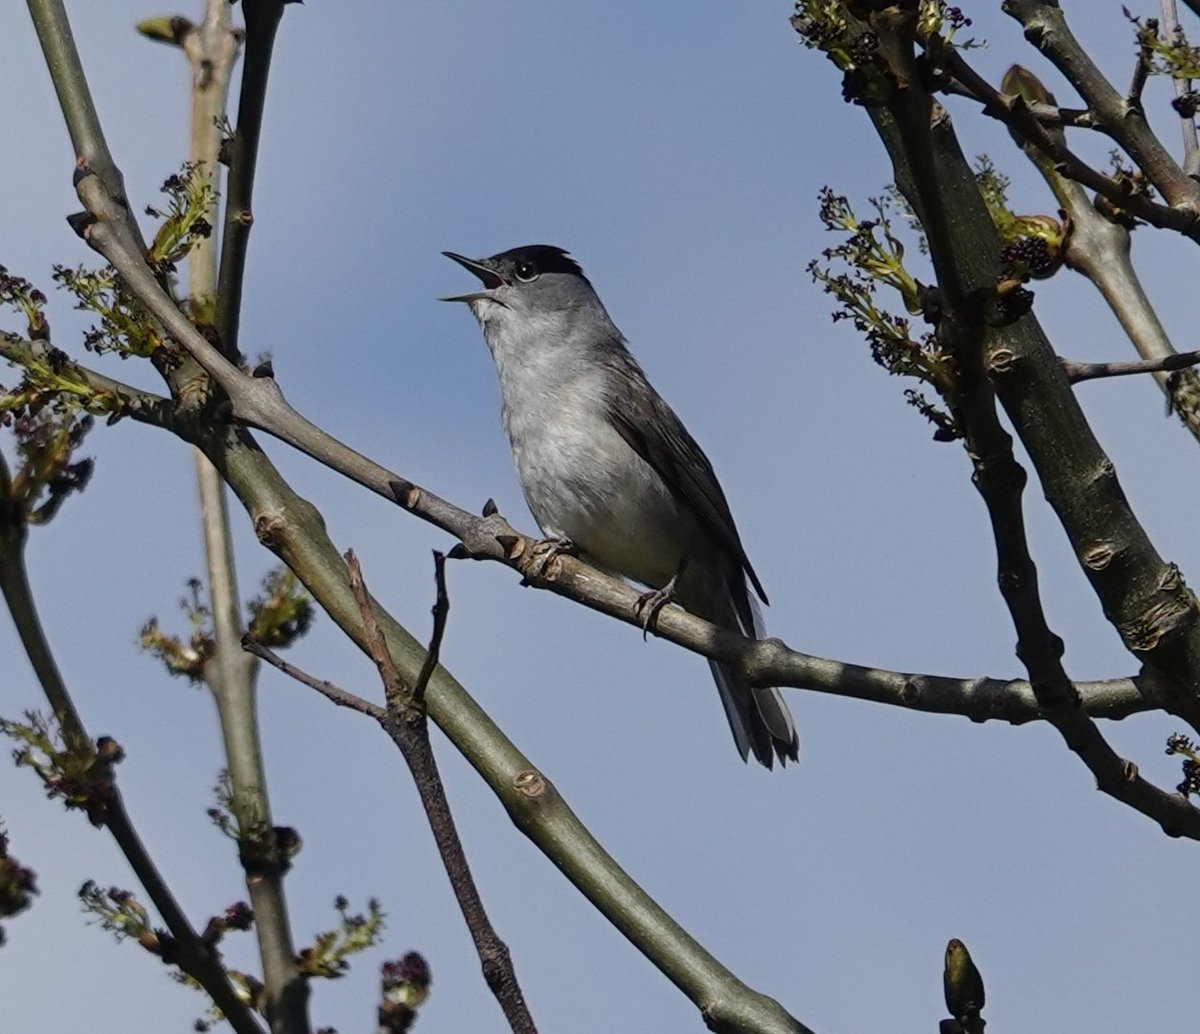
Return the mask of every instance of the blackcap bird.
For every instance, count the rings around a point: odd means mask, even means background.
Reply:
[[[761,617],[746,580],[765,604],[767,598],[743,548],[728,504],[708,459],[669,406],[651,386],[579,265],[563,249],[545,245],[519,247],[481,260],[444,252],[479,278],[483,289],[443,300],[466,302],[479,322],[499,375],[503,422],[526,501],[544,533],[594,565],[660,591],[643,597],[648,616],[668,598],[710,622],[757,638],[762,635]],[[751,687],[732,667],[709,661],[739,751],[745,760],[751,752],[765,767],[799,758],[796,727],[778,689]]]

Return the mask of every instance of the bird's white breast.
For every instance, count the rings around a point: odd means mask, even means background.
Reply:
[[[526,500],[544,533],[569,537],[586,557],[600,566],[652,586],[661,586],[672,577],[684,552],[688,521],[656,472],[624,441],[609,419],[603,368],[563,349],[512,348],[506,336],[504,349],[493,348],[501,383],[503,423]]]

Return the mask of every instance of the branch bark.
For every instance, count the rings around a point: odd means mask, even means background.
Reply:
[[[104,823],[175,941],[176,961],[182,971],[197,980],[238,1034],[262,1034],[262,1027],[231,985],[219,956],[195,931],[154,862],[136,830],[113,776],[102,813]],[[19,526],[4,513],[9,476],[4,457],[0,453],[0,589],[14,621],[21,642],[68,745],[95,753],[95,748],[61,674],[40,620],[24,563],[26,531],[23,521]]]
[[[1014,130],[1013,138],[1047,183],[1070,222],[1070,231],[1065,242],[1065,264],[1090,280],[1107,303],[1143,360],[1148,364],[1176,362],[1177,353],[1135,269],[1131,257],[1131,234],[1128,227],[1102,213],[1080,184],[1064,174],[1045,153]],[[1166,366],[1154,374],[1171,407],[1195,438],[1200,439],[1200,376],[1191,370],[1170,375]],[[1031,86],[1038,93],[1050,96],[1032,74],[1014,66],[1012,80]]]
[[[1072,384],[1092,379],[1107,378],[1134,375],[1146,373],[1166,373],[1187,369],[1200,363],[1200,351],[1194,352],[1176,353],[1153,359],[1126,361],[1083,363],[1063,359],[1064,368]]]
[[[1139,104],[1131,103],[1110,83],[1072,33],[1057,0],[1003,0],[1002,10],[1021,23],[1026,38],[1055,65],[1094,113],[1099,126],[1125,150],[1171,207],[1195,220],[1200,217],[1200,185],[1187,174],[1153,132]]]
[[[1020,499],[1027,477],[1013,455],[1011,438],[999,422],[993,389],[1013,388],[1010,378],[1003,378],[986,321],[988,281],[976,280],[983,263],[965,247],[964,217],[975,206],[992,226],[976,187],[969,170],[954,141],[947,117],[927,91],[912,85],[894,92],[885,112],[873,115],[896,166],[898,184],[921,221],[941,291],[937,332],[945,350],[955,358],[958,374],[947,396],[974,466],[974,480],[987,506],[997,549],[998,583],[1017,632],[1017,653],[1030,675],[1031,686],[1047,718],[1094,775],[1101,790],[1158,822],[1168,835],[1200,838],[1200,812],[1182,795],[1165,793],[1140,777],[1135,766],[1117,756],[1081,707],[1062,662],[1063,642],[1047,625],[1039,594],[1036,569],[1028,548]],[[912,47],[897,39],[892,52],[901,61],[913,62]],[[1036,434],[1026,443],[1036,463],[1043,452]],[[1045,379],[1063,379],[1057,364],[1044,370]],[[1073,433],[1091,436],[1081,413]],[[1032,379],[1020,388],[1033,392],[1039,384]],[[1018,432],[1029,428],[1013,416]]]
[[[487,914],[456,828],[429,739],[424,697],[428,682],[436,667],[449,607],[444,575],[445,556],[435,552],[437,599],[434,609],[434,631],[415,683],[408,685],[399,677],[377,622],[356,556],[350,551],[345,556],[351,586],[360,614],[368,647],[383,682],[387,706],[373,715],[401,752],[419,794],[444,867],[479,957],[485,981],[500,1005],[513,1034],[536,1034],[536,1027],[524,999],[507,945],[499,938]]]
[[[264,1011],[274,1034],[305,1034],[310,1028],[308,1009],[309,985],[298,969],[283,883],[286,868],[276,842],[260,741],[256,696],[257,660],[241,649],[243,626],[224,481],[202,451],[195,448],[194,454],[213,631],[213,653],[203,673],[216,703],[232,793],[232,808],[238,825],[239,855],[254,916],[263,976]],[[206,0],[204,18],[184,32],[179,42],[191,68],[190,158],[215,187],[219,187],[219,153],[228,92],[242,34],[231,23],[229,0]],[[217,255],[215,234],[200,240],[188,256],[189,311],[193,320],[207,322],[212,319],[217,281]]]
[[[984,364],[999,399],[1033,461],[1046,496],[1067,533],[1077,559],[1123,642],[1169,695],[1166,708],[1196,728],[1200,725],[1200,613],[1177,568],[1161,559],[1121,491],[1113,465],[1100,448],[1072,392],[1063,368],[1033,314],[1005,326],[988,327],[983,345]],[[1000,240],[946,112],[931,100],[911,68],[906,94],[919,98],[925,114],[900,121],[890,107],[878,106],[867,109],[892,159],[896,180],[927,227],[932,218],[951,228],[931,249],[939,284],[953,305],[970,297],[984,302],[996,285]],[[924,142],[919,166],[905,136],[918,131]],[[937,212],[922,210],[922,197],[936,198]]]
[[[236,128],[229,142],[230,168],[217,293],[216,324],[218,339],[225,355],[232,358],[237,356],[241,306],[248,241],[253,219],[252,198],[267,85],[275,36],[282,17],[285,0],[242,0],[246,30],[246,43]]]
[[[515,823],[619,931],[701,1009],[710,1028],[723,1034],[803,1034],[808,1030],[772,999],[747,987],[705,950],[628,876],[578,819],[545,774],[522,755],[448,671],[439,665],[430,677],[426,697],[428,713],[495,792]],[[368,651],[362,623],[344,564],[317,509],[294,493],[247,433],[230,428],[222,439],[204,443],[209,455],[252,518],[259,539],[293,570],[323,609],[363,651]],[[376,616],[399,676],[411,684],[416,679],[426,656],[426,649],[376,603]]]

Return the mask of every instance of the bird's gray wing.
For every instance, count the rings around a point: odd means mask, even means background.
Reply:
[[[718,545],[742,568],[763,603],[769,602],[744,550],[726,499],[709,460],[673,411],[648,384],[636,363],[623,349],[608,360],[614,387],[607,400],[609,420],[631,448],[658,472],[674,496],[689,508]]]

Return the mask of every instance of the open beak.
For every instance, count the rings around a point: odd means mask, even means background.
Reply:
[[[439,298],[443,301],[459,301],[469,303],[480,299],[497,300],[491,292],[495,289],[505,285],[505,281],[486,261],[471,259],[456,253],[446,251],[442,254],[458,263],[478,277],[486,290],[483,291]]]

